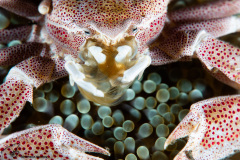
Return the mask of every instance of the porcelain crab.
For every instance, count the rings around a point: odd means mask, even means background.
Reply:
[[[168,0],[118,0],[104,1],[93,0],[89,1],[79,0],[39,0],[35,2],[28,0],[0,0],[0,7],[31,20],[33,24],[0,30],[0,42],[4,43],[14,39],[20,39],[26,43],[0,50],[0,66],[17,65],[11,69],[6,78],[6,82],[0,86],[0,133],[17,117],[27,101],[32,102],[33,88],[68,75],[72,84],[76,83],[80,91],[87,99],[101,104],[114,105],[121,102],[124,91],[150,65],[161,65],[173,62],[189,60],[193,58],[199,58],[203,65],[213,76],[236,89],[240,89],[240,49],[215,38],[231,33],[240,31],[240,19],[237,15],[240,11],[240,0],[220,0],[167,13]],[[239,111],[240,99],[239,95],[235,95],[204,100],[192,105],[190,112],[172,133],[166,142],[165,147],[178,138],[190,136],[187,144],[174,159],[220,159],[232,154],[239,149]],[[53,158],[59,157],[72,158],[82,157],[94,159],[94,157],[85,155],[84,151],[94,151],[109,155],[107,151],[81,139],[57,125],[48,125],[34,128],[11,135],[1,140],[1,157],[5,158],[14,155],[24,158],[24,156],[35,156]]]

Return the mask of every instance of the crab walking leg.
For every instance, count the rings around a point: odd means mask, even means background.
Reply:
[[[40,39],[41,39],[39,35],[40,29],[37,25],[32,25],[30,26],[24,26],[8,29],[6,29],[0,30],[0,43],[7,43],[12,40],[16,40],[17,39],[22,41],[25,42],[25,43],[14,46],[8,47],[9,48],[0,49],[0,66],[5,66],[14,65],[30,57],[31,56],[38,56],[36,55],[45,56],[49,56],[48,53],[49,53],[48,49],[47,44],[44,44],[40,43]],[[18,55],[20,54],[21,56]]]
[[[65,72],[61,70],[61,63],[55,65],[57,59],[53,60],[49,58],[43,57],[31,57],[12,68],[6,78],[6,82],[0,85],[0,110],[1,114],[0,119],[0,135],[4,129],[17,117],[27,101],[32,102],[32,97],[33,87],[38,87],[44,83],[48,82],[55,78],[59,78],[65,76]],[[57,70],[56,67],[60,67]],[[57,71],[59,73],[53,73]]]
[[[0,43],[8,43],[9,41],[16,40],[20,40],[20,41],[28,39],[29,36],[32,31],[34,24],[33,26],[29,25],[25,26],[15,27],[14,28],[8,29],[9,28],[0,30]]]
[[[183,31],[190,30],[199,31],[204,30],[208,33],[212,35],[214,37],[220,37],[229,34],[233,33],[238,32],[240,31],[240,17],[236,16],[233,16],[229,17],[216,19],[208,20],[197,22],[192,22],[181,24],[174,30],[177,31]]]
[[[51,81],[53,81],[66,76],[68,75],[68,73],[65,68],[65,60],[57,58],[52,58],[53,62],[54,60],[55,66],[52,73],[50,80]]]
[[[192,7],[180,9],[176,11],[174,11],[168,14],[169,19],[172,21],[177,22],[192,21],[196,21],[213,19],[227,17],[236,14],[240,13],[240,0],[218,0],[220,1],[211,2],[203,5],[199,5],[195,7]]]
[[[186,145],[175,158],[174,160],[181,159],[194,159],[198,160],[219,159],[224,158],[229,155],[233,154],[240,149],[240,124],[240,95],[235,95],[233,96],[225,96],[209,99],[196,103],[191,106],[190,111],[186,116],[174,130],[167,139],[165,143],[165,148],[172,143],[177,139],[189,136],[188,142]],[[191,127],[188,126],[190,123]]]
[[[0,7],[1,7],[18,15],[21,16],[25,17],[29,19],[37,21],[38,20],[41,18],[41,14],[38,11],[38,5],[33,0],[32,2],[28,0],[0,0]]]
[[[48,159],[50,158],[59,159],[82,159],[95,160],[99,160],[102,158],[95,157],[87,154],[84,152],[91,152],[104,154],[109,156],[110,154],[108,151],[73,134],[73,133],[69,132],[61,126],[56,124],[49,125],[45,125],[36,127],[22,131],[14,133],[0,140],[0,159],[11,159],[14,157],[22,159],[30,158],[31,156]]]
[[[7,66],[14,65],[32,56],[35,56],[40,55],[40,54],[43,49],[43,44],[32,42],[28,42],[30,43],[21,44],[14,46],[6,48],[0,50],[0,66]],[[18,55],[20,54],[21,56]]]
[[[23,26],[15,28],[7,29],[0,30],[0,43],[7,43],[12,40],[16,40],[17,39],[25,42],[25,43],[14,46],[8,47],[9,48],[0,49],[0,66],[5,66],[14,65],[30,57],[31,56],[38,56],[36,55],[44,56],[48,56],[47,53],[49,53],[47,47],[48,49],[47,44],[44,44],[40,43],[40,37],[38,36],[40,31],[38,26],[36,25],[33,25],[29,26]],[[21,56],[18,55],[20,54]]]
[[[151,65],[163,65],[171,63],[178,61],[178,59],[175,59],[167,54],[165,53],[167,52],[162,51],[160,47],[159,46],[155,46],[153,47],[152,47],[149,53],[149,57],[150,56],[152,60],[151,61]]]
[[[200,22],[187,23],[183,24],[171,29],[171,24],[166,24],[161,34],[157,40],[150,46],[150,55],[152,59],[152,65],[160,65],[169,63],[174,62],[180,60],[189,60],[193,56],[195,51],[199,49],[202,49],[202,45],[206,44],[207,36],[208,38],[210,34],[214,37],[218,37],[235,32],[240,31],[240,18],[236,16],[229,17],[220,19],[209,20]],[[206,47],[203,49],[207,49]]]

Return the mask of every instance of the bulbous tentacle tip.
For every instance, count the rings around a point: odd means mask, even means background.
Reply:
[[[0,157],[7,158],[15,157],[26,158],[33,157],[40,158],[69,159],[67,158],[74,159],[74,158],[78,159],[101,160],[102,158],[97,157],[86,154],[85,152],[91,152],[100,153],[109,156],[110,154],[108,151],[96,145],[78,137],[75,135],[69,132],[61,126],[57,124],[49,124],[51,125],[46,125],[35,127],[22,131],[14,133],[0,140]],[[28,149],[28,153],[25,152],[23,148]]]

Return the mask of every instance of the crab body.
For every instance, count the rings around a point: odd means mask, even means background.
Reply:
[[[163,27],[166,14],[166,9],[167,1],[152,2],[116,1],[91,1],[87,3],[80,1],[53,1],[53,11],[47,15],[45,19],[45,27],[50,38],[56,42],[50,42],[56,49],[55,53],[66,61],[65,67],[69,73],[72,83],[76,82],[82,92],[88,99],[101,104],[111,105],[119,103],[125,89],[132,83],[136,76],[140,74],[150,63],[150,59],[148,56],[148,48],[147,43],[157,37]],[[79,77],[84,77],[83,83]],[[136,66],[141,66],[137,71]],[[77,78],[76,75],[80,76]]]
[[[0,115],[0,129],[1,133],[19,114],[27,101],[32,102],[32,92],[33,88],[68,75],[72,86],[75,82],[82,94],[89,100],[106,105],[116,105],[122,101],[124,92],[138,76],[140,77],[145,69],[150,65],[161,65],[173,62],[189,60],[193,58],[199,58],[203,65],[213,76],[236,89],[240,89],[240,63],[239,59],[240,49],[215,38],[231,33],[240,31],[240,19],[237,15],[240,10],[240,0],[225,0],[208,3],[203,5],[175,11],[167,13],[168,0],[102,1],[94,0],[90,1],[74,0],[45,0],[39,1],[38,5],[27,0],[0,0],[0,6],[8,10],[25,17],[35,22],[32,26],[21,26],[16,28],[4,29],[0,31],[0,41],[4,43],[14,39],[20,39],[26,43],[0,50],[0,66],[17,65],[10,70],[5,82],[0,87],[0,111],[5,114]],[[239,148],[239,129],[238,122],[240,96],[231,96],[229,97],[219,97],[203,101],[192,105],[190,112],[168,138],[166,146],[178,138],[189,136],[189,142],[175,159],[219,159],[227,156]],[[16,141],[20,143],[30,135],[40,134],[48,132],[52,134],[47,135],[47,143],[59,140],[51,150],[55,151],[60,146],[64,146],[58,157],[64,156],[70,158],[73,150],[78,150],[74,157],[88,157],[83,152],[87,150],[109,154],[108,152],[75,136],[56,125],[44,126],[11,135],[7,138],[1,140],[2,156],[6,156],[6,147],[13,146]],[[76,147],[75,143],[66,142],[69,136],[78,143],[86,146],[82,148]],[[230,122],[236,125],[231,124],[231,131],[224,129]],[[56,138],[49,136],[56,132],[60,135]],[[19,5],[28,8],[23,11]],[[19,52],[25,56],[18,56]],[[226,118],[227,111],[230,115]],[[223,137],[224,133],[229,136]],[[223,132],[218,131],[222,128]]]

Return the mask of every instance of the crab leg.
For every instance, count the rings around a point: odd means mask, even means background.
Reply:
[[[32,25],[25,25],[27,26],[22,26],[9,29],[4,29],[0,30],[0,43],[8,43],[9,41],[16,40],[16,39],[21,41],[26,40],[27,40],[35,25],[31,26]]]
[[[12,68],[6,78],[6,82],[0,85],[0,110],[1,114],[0,119],[0,134],[3,130],[5,128],[17,117],[27,101],[32,102],[32,95],[33,87],[38,87],[45,83],[61,77],[66,76],[66,72],[63,67],[63,61],[56,59],[52,59],[44,57],[31,57]]]
[[[91,152],[104,154],[109,156],[110,154],[108,151],[75,135],[69,132],[61,126],[56,124],[49,125],[45,125],[32,128],[12,134],[0,140],[0,159],[7,159],[18,158],[22,159],[31,158],[43,158],[48,159],[52,158],[57,159],[79,159],[98,160],[102,159],[87,154],[84,152]]]
[[[240,13],[240,0],[218,0],[220,1],[211,2],[203,5],[199,5],[195,7],[192,7],[180,9],[172,12],[168,15],[170,20],[176,22],[196,21],[213,19],[227,17],[236,14]]]
[[[8,43],[9,41],[19,39],[17,40],[23,41],[23,44],[19,44],[19,45],[6,48],[2,49],[0,49],[0,66],[6,65],[7,66],[16,64],[26,59],[31,56],[35,56],[39,55],[44,56],[50,56],[46,53],[50,53],[47,50],[48,48],[46,44],[42,44],[39,42],[44,41],[48,41],[48,37],[40,36],[40,34],[42,34],[46,35],[45,30],[36,25],[25,25],[27,26],[22,26],[18,27],[0,30],[0,43]],[[21,56],[18,56],[20,52]]]
[[[43,44],[32,42],[28,42],[30,43],[21,44],[19,45],[6,48],[0,50],[0,66],[7,66],[14,65],[30,57],[31,56],[35,56],[40,55],[40,54],[43,49]],[[21,54],[21,56],[18,55]]]
[[[235,32],[240,31],[240,18],[236,16],[219,19],[210,20],[201,22],[186,23],[180,25],[175,28],[171,28],[171,24],[166,24],[161,35],[159,37],[150,47],[150,55],[152,59],[152,65],[160,65],[169,63],[174,62],[180,60],[189,60],[193,56],[196,49],[200,48],[203,46],[198,46],[204,42],[210,34],[214,37],[218,37]],[[205,42],[205,44],[209,42]]]
[[[65,60],[57,58],[52,58],[52,61],[54,61],[55,65],[53,69],[53,71],[51,77],[48,81],[53,81],[63,77],[67,76],[68,74],[65,68]]]
[[[5,66],[14,65],[30,57],[31,56],[36,56],[42,54],[42,56],[47,54],[46,48],[47,49],[46,45],[41,44],[39,40],[40,39],[39,32],[41,32],[38,26],[36,25],[25,25],[27,26],[22,26],[0,30],[0,43],[7,43],[10,41],[14,40],[18,40],[23,41],[23,44],[21,44],[2,49],[0,49],[0,66]],[[18,55],[21,54],[21,56]]]
[[[240,17],[236,16],[230,16],[232,17],[223,18],[208,20],[203,21],[199,22],[186,23],[179,25],[175,31],[181,31],[192,30],[199,31],[204,30],[208,33],[215,37],[220,37],[229,34],[233,33],[238,32],[240,31]]]
[[[154,60],[151,60],[156,64],[167,63],[189,57],[197,57],[211,74],[221,81],[237,89],[240,89],[240,49],[233,46],[225,42],[215,39],[217,37],[234,32],[240,31],[240,20],[238,16],[232,16],[232,17],[217,19],[213,19],[201,22],[183,23],[179,24],[176,28],[172,28],[167,24],[163,30],[163,34],[159,38],[156,44],[152,44],[150,51],[150,54]],[[221,159],[240,150],[239,139],[240,130],[239,126],[240,108],[240,98],[239,94],[234,96],[219,97],[206,100],[192,105],[189,113],[176,128],[168,138],[165,144],[165,148],[177,139],[189,136],[188,142],[181,152],[174,159],[195,159],[199,160],[208,159]],[[240,1],[224,1],[226,3],[239,3]],[[161,62],[162,57],[168,61]],[[235,4],[232,9],[235,12],[233,8],[240,6]],[[222,3],[222,0],[217,2]],[[156,51],[161,51],[160,54]]]
[[[0,7],[1,7],[18,15],[21,16],[28,18],[28,19],[36,21],[40,19],[41,18],[41,14],[38,11],[38,4],[35,4],[37,3],[32,1],[26,0],[0,0]]]
[[[165,52],[162,50],[161,49],[159,46],[155,46],[153,47],[152,47],[149,53],[149,57],[150,56],[152,60],[151,61],[151,65],[164,65],[170,63],[172,63],[178,61],[178,59],[175,59],[170,56]]]

